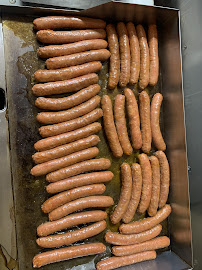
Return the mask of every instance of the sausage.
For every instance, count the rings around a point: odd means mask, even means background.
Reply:
[[[101,158],[99,159],[94,159],[86,161],[81,162],[64,168],[51,173],[47,174],[46,179],[48,182],[55,182],[72,176],[77,175],[81,173],[87,172],[89,171],[104,170],[108,169],[111,165],[111,161],[105,158]]]
[[[49,213],[49,220],[52,221],[57,220],[74,212],[80,210],[89,208],[106,207],[112,206],[114,203],[113,199],[111,197],[107,196],[89,196],[91,197],[86,197],[75,200],[61,206],[55,209]]]
[[[99,39],[105,39],[106,37],[106,33],[104,29],[89,29],[87,30],[83,30],[65,31],[61,31],[45,30],[41,30],[36,33],[36,36],[39,41],[43,43],[55,44],[59,44],[70,43],[84,40]]]
[[[67,191],[65,191],[49,198],[43,203],[41,208],[44,213],[48,213],[60,206],[76,199],[83,197],[94,195],[99,195],[104,193],[106,189],[105,185],[103,184],[93,184],[95,185],[91,185],[75,188],[74,189]]]
[[[100,19],[96,19],[92,18],[75,16],[47,16],[45,17],[41,17],[34,20],[33,23],[34,28],[38,30],[47,29],[51,29],[70,28],[80,29],[93,28],[102,28],[104,29],[106,25],[106,22]]]
[[[135,96],[132,91],[131,89],[127,88],[125,89],[124,90],[124,94],[126,98],[126,103],[127,111],[129,119],[129,123],[131,139],[133,147],[133,148],[137,150],[141,148],[142,146],[142,137],[140,129],[140,123],[139,112],[137,102]]]
[[[119,39],[120,55],[120,64],[121,68],[120,72],[119,83],[120,87],[124,87],[129,83],[130,75],[130,53],[129,40],[127,30],[125,25],[123,22],[119,22],[117,25],[117,31]]]
[[[82,139],[96,133],[101,130],[101,127],[100,123],[96,122],[96,123],[91,124],[82,128],[69,132],[65,133],[55,136],[39,140],[39,141],[34,144],[34,148],[39,151],[49,150],[58,146]]]
[[[141,243],[133,245],[123,246],[113,246],[112,249],[112,253],[116,256],[123,256],[130,255],[138,253],[145,251],[150,251],[158,249],[164,248],[170,245],[170,240],[168,237],[164,236],[160,237],[158,237],[148,241]]]
[[[71,66],[67,68],[63,68],[56,70],[39,70],[34,73],[34,77],[37,82],[48,82],[61,81],[70,79],[85,75],[91,73],[95,73],[99,71],[102,67],[102,66],[101,62],[97,61],[93,61],[95,62],[86,63],[81,65],[75,66]]]
[[[142,148],[143,152],[148,153],[150,152],[151,148],[151,142],[152,138],[151,133],[150,112],[150,101],[149,96],[146,91],[142,91],[139,95],[140,111],[141,128],[142,138]]]
[[[108,42],[108,46],[111,54],[110,59],[109,75],[108,84],[108,88],[110,89],[114,89],[117,85],[119,81],[120,69],[120,65],[119,46],[118,38],[115,27],[111,24],[108,24],[106,28]]]
[[[97,84],[93,84],[95,85],[91,85],[88,87],[83,89],[72,95],[62,98],[47,98],[41,97],[37,98],[34,105],[41,109],[52,110],[54,111],[68,109],[80,104],[88,100],[98,94],[100,90],[100,86]]]
[[[93,224],[77,230],[61,234],[54,235],[38,238],[36,242],[37,242],[38,245],[44,248],[48,248],[59,247],[65,245],[69,245],[78,241],[80,241],[88,238],[98,234],[102,232],[106,227],[106,221],[102,220],[104,221],[97,222]]]
[[[93,158],[97,156],[99,152],[99,150],[97,147],[93,147],[91,148],[85,149],[60,158],[53,160],[34,166],[31,170],[31,174],[35,176],[39,176],[44,175],[48,173],[52,172],[65,167],[75,164],[79,162]]]
[[[106,41],[102,39],[93,39],[91,40],[84,40],[73,43],[66,44],[60,45],[50,45],[42,47],[39,47],[38,52],[38,56],[42,58],[48,58],[60,56],[73,54],[85,51],[100,49],[104,49],[107,48],[107,41]]]
[[[156,85],[158,81],[159,70],[159,66],[158,47],[158,40],[157,27],[155,24],[151,24],[148,28],[148,34],[149,52],[150,64],[149,79],[149,83],[151,86],[155,86]]]
[[[135,234],[143,232],[152,228],[163,221],[164,220],[169,216],[171,212],[171,208],[170,205],[166,205],[161,209],[159,210],[155,216],[146,218],[142,220],[137,221],[127,224],[122,224],[119,228],[120,233],[127,234]]]
[[[79,65],[90,62],[97,61],[101,61],[103,62],[107,60],[110,56],[110,52],[106,49],[101,49],[99,50],[94,50],[78,53],[69,55],[61,56],[50,58],[46,60],[46,65],[48,69],[58,69],[66,67],[74,66]]]
[[[129,235],[112,232],[107,232],[105,235],[105,241],[111,244],[116,245],[130,245],[134,244],[141,243],[154,238],[158,235],[159,235],[162,229],[162,226],[159,224],[149,230],[136,234],[131,234]]]
[[[132,22],[128,22],[126,25],[127,30],[129,38],[130,48],[131,61],[130,68],[130,78],[129,83],[132,84],[132,85],[137,83],[139,78],[140,68],[140,52],[139,43],[135,27],[133,23]]]
[[[159,208],[160,208],[164,207],[167,201],[169,192],[170,177],[170,173],[169,164],[166,156],[164,152],[162,151],[157,151],[155,154],[156,157],[158,158],[160,166],[160,187],[159,204]]]
[[[108,270],[118,268],[120,267],[129,265],[144,261],[151,260],[156,258],[156,252],[154,251],[147,251],[145,252],[144,252],[127,256],[119,257],[113,257],[102,260],[101,261],[97,263],[96,268],[98,270]]]
[[[100,118],[101,118],[103,114],[102,109],[98,108],[90,112],[85,115],[75,119],[68,121],[52,125],[43,126],[39,128],[39,132],[42,137],[49,137],[72,131],[86,126],[96,121]]]
[[[149,159],[151,164],[152,174],[152,190],[150,203],[149,207],[147,211],[150,217],[156,215],[158,207],[159,202],[160,188],[160,168],[158,158],[154,156],[151,156]]]
[[[41,266],[56,262],[63,261],[75,258],[97,254],[104,252],[106,249],[105,245],[101,243],[92,243],[88,244],[85,244],[67,247],[53,250],[40,253],[33,258],[33,267],[36,268],[40,268]]]
[[[114,108],[114,115],[117,132],[120,143],[123,150],[124,154],[129,155],[131,155],[133,150],[129,139],[126,125],[125,112],[125,96],[120,94],[118,94],[115,99]]]
[[[86,114],[94,110],[100,103],[100,97],[98,96],[94,96],[96,97],[93,97],[89,100],[71,109],[65,111],[53,112],[44,112],[38,113],[37,117],[37,121],[38,121],[41,123],[48,124],[52,124],[59,123],[71,120],[77,118]]]
[[[113,174],[111,171],[105,171],[101,172],[97,172],[82,174],[77,176],[71,177],[67,179],[52,183],[46,186],[46,190],[47,192],[52,194],[77,187],[86,185],[99,183],[111,181],[114,175]]]
[[[144,89],[148,86],[149,82],[149,48],[148,46],[146,34],[144,29],[142,25],[138,25],[136,28],[137,33],[139,41],[140,51],[140,66],[139,81],[139,85],[140,89]]]
[[[40,152],[35,153],[32,157],[35,163],[39,164],[42,163],[59,158],[63,157],[64,156],[69,155],[76,152],[80,150],[80,151],[91,147],[97,145],[100,141],[99,137],[96,135],[92,135],[86,138],[82,139],[81,139],[77,141],[64,145],[48,150]]]
[[[160,93],[156,93],[153,98],[151,104],[151,125],[152,139],[154,144],[158,150],[166,151],[166,145],[162,136],[162,135],[159,123],[160,111],[161,106],[163,98],[163,97]]]
[[[130,164],[124,163],[121,166],[121,174],[122,184],[120,198],[118,204],[110,217],[111,221],[113,224],[117,224],[122,218],[127,209],[131,197],[132,183],[132,178],[131,169],[129,165]]]
[[[124,223],[129,223],[132,219],[135,214],[137,208],[141,197],[142,183],[142,177],[141,168],[139,164],[135,163],[133,163],[131,168],[132,174],[132,190],[130,200],[126,211],[122,219]]]
[[[123,151],[119,141],[117,133],[114,122],[112,107],[112,103],[110,98],[107,94],[102,97],[101,104],[103,112],[103,118],[104,130],[109,143],[110,148],[112,152],[115,157],[120,157],[123,155]]]
[[[61,81],[55,82],[46,83],[42,84],[37,84],[32,87],[32,91],[34,95],[39,96],[43,96],[55,94],[60,94],[72,92],[75,92],[85,87],[87,87],[98,82],[98,75],[95,73],[90,73],[92,74],[87,74],[79,77],[68,80]]]
[[[146,154],[142,153],[143,154],[138,155],[139,162],[141,167],[142,175],[142,189],[140,202],[138,208],[138,212],[140,213],[144,213],[148,208],[150,203],[152,190],[152,174],[150,162],[148,157]]]

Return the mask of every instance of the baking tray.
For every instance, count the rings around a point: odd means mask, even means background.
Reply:
[[[36,244],[36,227],[47,219],[46,215],[42,213],[40,206],[48,196],[45,190],[45,177],[37,178],[32,177],[29,172],[33,165],[31,157],[34,151],[33,145],[40,137],[38,133],[39,124],[34,120],[39,110],[34,105],[34,97],[30,89],[34,84],[33,74],[38,69],[44,67],[44,61],[38,59],[36,52],[38,46],[32,26],[33,18],[37,15],[58,13],[59,10],[35,8],[2,8],[6,74],[10,143],[10,152],[15,203],[15,210],[17,234],[17,244],[20,269],[32,269],[31,263],[34,255],[41,251]],[[166,264],[166,269],[189,269],[192,265],[191,234],[190,225],[189,202],[185,135],[183,103],[179,21],[179,11],[174,10],[111,2],[91,9],[80,11],[81,15],[100,18],[117,21],[132,21],[136,24],[141,23],[145,25],[156,21],[159,31],[160,80],[156,87],[147,89],[152,96],[156,92],[162,92],[164,98],[161,122],[167,147],[167,154],[171,168],[171,186],[169,200],[172,206],[173,210],[168,224],[164,222],[163,234],[169,234],[171,239],[171,250],[160,254],[155,261],[142,263],[135,266],[141,268],[144,264],[144,269],[162,269]],[[136,161],[137,153],[130,157],[118,159],[112,158],[102,130],[99,134],[101,142],[98,146],[100,150],[99,156],[113,159],[113,164],[111,168],[115,175],[114,179],[108,184],[106,194],[112,195],[117,204],[120,191],[119,166],[124,161],[131,163]],[[84,269],[94,269],[94,263],[110,254],[109,244],[105,254],[78,259],[46,266],[41,269]],[[99,75],[101,88],[101,95],[107,93],[113,98],[121,90],[107,91],[107,77],[108,67],[106,62]],[[83,242],[102,241],[104,233],[90,239]],[[108,221],[108,228],[116,232],[119,227],[111,225]],[[21,16],[24,12],[32,16]],[[133,265],[123,269],[134,269]],[[135,219],[143,218],[135,215]],[[18,16],[14,16],[14,9]],[[68,12],[68,14],[75,14],[75,12]],[[133,90],[137,95],[137,88]],[[186,262],[181,261],[176,255]],[[59,11],[65,14],[66,11]],[[108,208],[108,212],[113,210]]]

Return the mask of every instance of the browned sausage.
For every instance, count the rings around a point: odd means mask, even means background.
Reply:
[[[53,250],[45,252],[43,252],[37,255],[33,258],[33,267],[36,268],[40,268],[41,266],[56,262],[63,261],[75,258],[97,254],[104,252],[106,249],[105,245],[101,243],[92,243],[88,244],[85,244],[67,247]]]
[[[160,111],[161,106],[163,98],[163,97],[160,93],[156,93],[153,98],[151,104],[151,125],[152,139],[154,144],[158,150],[166,151],[166,145],[162,136],[162,135],[159,123]]]
[[[107,232],[105,235],[105,239],[108,243],[116,245],[130,245],[140,243],[154,238],[158,235],[159,235],[162,229],[162,226],[159,224],[151,229],[137,234],[133,234],[127,235],[122,234],[113,232]]]
[[[167,201],[169,192],[170,178],[170,173],[169,164],[166,156],[164,152],[162,151],[157,151],[155,154],[156,157],[158,158],[160,166],[160,187],[159,204],[159,208],[160,208],[164,207]]]
[[[150,112],[150,101],[149,96],[146,91],[142,91],[139,95],[140,109],[141,130],[142,136],[142,148],[143,152],[148,153],[150,152],[151,148],[151,142],[152,138],[151,133]]]
[[[102,232],[106,227],[106,221],[102,220],[104,221],[97,222],[93,224],[77,230],[61,234],[54,235],[38,238],[36,241],[38,245],[44,248],[48,248],[59,247],[65,245],[69,245],[78,241],[80,241],[88,238],[98,234]]]
[[[38,56],[42,58],[49,58],[58,56],[67,55],[73,54],[85,51],[100,49],[104,49],[107,48],[107,41],[106,41],[102,39],[94,39],[90,40],[85,40],[73,43],[66,44],[60,45],[52,45],[41,47],[39,47],[38,52]]]
[[[120,73],[119,82],[120,87],[124,87],[129,83],[130,75],[130,53],[129,40],[127,30],[125,25],[123,22],[119,22],[117,25],[117,31],[119,39],[120,53],[120,63],[121,69]]]
[[[117,132],[120,143],[123,150],[124,154],[129,155],[131,155],[133,150],[128,136],[128,133],[126,125],[125,112],[125,96],[120,94],[118,94],[115,99],[114,108],[114,115]]]
[[[93,158],[97,156],[99,152],[99,150],[97,147],[93,147],[91,148],[85,149],[60,158],[53,160],[34,166],[31,170],[31,174],[35,176],[40,176],[57,170],[74,164],[79,162]]]
[[[38,30],[47,29],[51,29],[70,28],[80,29],[93,28],[102,28],[104,29],[106,25],[106,22],[100,19],[96,19],[92,18],[75,16],[48,16],[46,17],[42,17],[38,18],[33,21],[34,28]]]
[[[124,94],[126,98],[127,114],[128,112],[129,122],[130,132],[132,143],[134,149],[140,149],[142,146],[142,137],[140,129],[140,123],[139,112],[137,102],[135,96],[132,91],[131,89],[127,88],[125,89],[124,90]]]
[[[132,22],[128,22],[126,26],[129,37],[130,49],[131,60],[130,71],[130,84],[135,84],[138,82],[140,70],[140,52],[139,43],[135,27],[133,23]]]
[[[35,153],[32,157],[35,163],[40,164],[38,163],[43,163],[48,161],[60,158],[64,156],[69,155],[76,152],[80,150],[80,151],[91,147],[97,145],[100,141],[99,137],[97,135],[93,135],[86,138],[64,145],[48,150],[40,152]]]
[[[107,60],[110,56],[110,52],[106,49],[102,49],[98,50],[93,50],[79,53],[63,56],[56,57],[50,58],[46,60],[46,65],[48,69],[58,69],[66,67],[80,65],[88,62],[97,61],[101,61],[103,62]]]
[[[124,163],[121,166],[121,174],[122,184],[120,198],[118,204],[110,217],[111,221],[113,224],[117,224],[122,218],[127,209],[131,197],[132,183],[132,178],[131,169],[129,165],[130,164]]]
[[[150,203],[149,207],[147,211],[150,217],[156,215],[158,207],[159,202],[160,186],[160,168],[158,158],[154,156],[151,156],[149,159],[151,164],[152,174],[152,190]]]
[[[48,98],[40,97],[36,99],[35,104],[37,107],[41,109],[52,110],[54,111],[68,109],[80,104],[88,100],[98,94],[100,90],[100,86],[97,84],[93,84],[95,85],[90,85],[90,86],[86,88],[81,90],[74,94],[67,97],[61,98]]]
[[[83,197],[85,197],[93,195],[100,195],[104,193],[106,189],[105,185],[103,184],[93,184],[95,185],[90,185],[76,188],[68,191],[65,191],[49,198],[43,203],[41,208],[44,213],[48,213],[60,206],[65,204],[69,202],[77,199]]]
[[[33,86],[32,91],[34,95],[39,96],[43,96],[55,94],[60,94],[64,93],[75,92],[85,87],[87,87],[98,82],[98,76],[96,73],[92,73],[90,74],[84,75],[79,77],[68,80],[61,81],[55,82],[46,83],[42,84],[37,84]]]
[[[50,82],[66,80],[74,78],[85,75],[90,73],[94,73],[99,71],[102,67],[102,66],[101,62],[97,61],[93,62],[87,63],[81,65],[68,67],[69,68],[63,68],[56,70],[39,70],[34,73],[35,80],[38,82]]]
[[[100,97],[98,96],[94,96],[96,97],[93,97],[89,100],[71,109],[65,111],[53,112],[42,112],[37,115],[37,120],[41,123],[48,124],[52,124],[59,123],[71,120],[77,118],[86,114],[92,111],[98,106],[100,102]]]
[[[148,209],[150,202],[151,198],[152,186],[152,174],[150,162],[148,157],[146,154],[142,153],[143,154],[138,155],[139,162],[141,167],[142,175],[142,189],[140,202],[138,207],[138,211],[139,213],[143,213]]]
[[[144,89],[148,86],[149,80],[149,51],[146,34],[144,29],[142,25],[138,25],[136,28],[137,33],[139,41],[140,51],[140,70],[139,85],[140,89]]]
[[[111,171],[105,171],[101,172],[97,172],[82,174],[77,176],[71,177],[67,179],[52,183],[46,186],[46,188],[47,192],[52,194],[77,187],[92,184],[99,183],[111,181],[114,175],[113,174]]]
[[[81,162],[64,168],[48,174],[47,173],[46,180],[50,182],[55,182],[72,176],[77,175],[81,173],[87,172],[89,171],[104,170],[108,169],[111,165],[111,161],[105,158],[101,158],[99,159],[94,159],[86,161]]]
[[[112,206],[114,203],[113,199],[111,197],[107,196],[89,196],[91,197],[86,197],[78,199],[63,205],[57,208],[51,212],[49,214],[49,219],[50,221],[57,220],[74,212],[79,210],[88,208],[107,207]]]
[[[123,155],[123,151],[119,141],[115,126],[114,121],[113,115],[112,104],[110,97],[107,95],[105,95],[102,97],[101,104],[103,112],[103,118],[104,128],[109,144],[110,148],[112,152],[115,157],[120,157]]]
[[[105,39],[106,37],[106,33],[104,29],[91,29],[89,30],[83,30],[65,31],[61,31],[45,30],[41,30],[37,32],[36,36],[39,41],[43,43],[56,44],[61,44],[75,42],[84,40],[97,39]]]
[[[119,231],[124,234],[136,234],[142,232],[143,232],[152,228],[163,221],[164,220],[169,216],[171,212],[171,208],[170,205],[166,205],[161,209],[160,209],[154,217],[145,218],[145,219],[137,221],[127,224],[123,224],[119,227]]]
[[[151,24],[148,28],[148,36],[149,50],[150,64],[150,68],[149,83],[151,86],[155,86],[158,81],[159,70],[159,66],[158,49],[158,40],[157,27],[155,24]]]
[[[108,24],[106,28],[108,42],[108,46],[111,54],[110,59],[109,75],[108,84],[108,88],[110,89],[114,89],[117,85],[119,81],[120,69],[119,49],[119,45],[118,38],[115,27],[111,24]]]
[[[75,119],[68,121],[52,125],[43,126],[39,128],[39,132],[42,137],[49,137],[72,131],[83,127],[88,125],[96,121],[100,118],[101,118],[103,114],[102,109],[98,108],[90,112],[85,115]]]
[[[144,261],[151,260],[156,258],[156,252],[154,251],[145,251],[147,252],[142,252],[140,253],[127,256],[119,257],[113,257],[106,259],[103,260],[97,263],[96,268],[98,270],[108,270],[118,268],[120,267],[129,265]]]
[[[129,223],[132,219],[135,214],[137,208],[141,197],[142,183],[142,176],[140,164],[134,163],[131,168],[132,170],[132,188],[131,197],[129,202],[128,207],[122,219],[124,223]]]
[[[170,240],[168,237],[164,236],[160,237],[158,237],[148,241],[141,243],[133,245],[123,246],[116,246],[112,247],[112,253],[116,256],[124,256],[139,253],[145,251],[149,251],[164,248],[170,245]]]
[[[63,218],[56,221],[46,222],[42,224],[37,227],[37,233],[40,237],[49,235],[62,230],[76,226],[80,225],[80,224],[96,222],[103,220],[107,218],[107,213],[103,211],[99,210],[95,210],[93,211],[88,211],[69,215]]]
[[[96,122],[85,127],[69,132],[65,133],[55,136],[39,140],[39,141],[34,144],[34,148],[39,151],[42,151],[51,149],[56,147],[59,146],[87,137],[101,130],[101,126],[100,123]]]

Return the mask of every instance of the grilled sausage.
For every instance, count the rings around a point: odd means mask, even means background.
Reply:
[[[32,87],[32,91],[34,95],[39,96],[43,96],[55,94],[60,94],[72,92],[75,92],[85,87],[87,87],[98,82],[98,75],[95,73],[90,73],[92,74],[87,74],[79,77],[68,80],[61,81],[55,82],[46,83],[42,84],[37,84]]]
[[[97,254],[104,252],[106,249],[105,245],[101,243],[92,243],[88,244],[85,244],[67,247],[53,250],[45,252],[43,252],[37,255],[33,258],[33,267],[36,268],[40,268],[41,266],[56,262],[63,261],[75,258]]]
[[[48,222],[46,222],[42,224],[37,227],[37,235],[41,237],[49,235],[59,231],[86,223],[98,222],[107,218],[107,213],[103,211],[99,210],[95,210],[93,211],[89,211],[72,214],[56,221]]]
[[[84,228],[69,232],[62,234],[53,235],[39,238],[36,241],[38,245],[44,248],[60,247],[61,246],[65,245],[69,245],[78,241],[80,241],[88,238],[98,234],[102,232],[106,227],[106,223],[103,219],[103,221],[97,222]]]
[[[83,30],[65,31],[61,31],[45,30],[41,30],[37,32],[36,36],[39,41],[43,43],[56,44],[61,44],[75,42],[84,40],[97,39],[105,39],[106,37],[106,33],[104,29],[89,29],[87,30]]]
[[[120,73],[119,82],[120,87],[124,87],[128,84],[130,77],[130,53],[129,40],[127,30],[125,25],[123,22],[119,22],[117,25],[117,31],[119,39],[120,53],[120,63],[121,69]]]
[[[126,26],[129,38],[130,48],[131,61],[130,68],[130,79],[129,83],[132,84],[132,85],[137,83],[139,78],[140,68],[140,52],[139,43],[135,27],[133,23],[132,22],[128,22]]]
[[[61,56],[50,58],[46,60],[46,65],[48,69],[58,69],[66,67],[74,66],[83,64],[89,62],[97,61],[101,61],[103,62],[107,60],[110,56],[110,52],[108,50],[104,49],[99,49],[101,50],[94,50],[78,53],[69,55]]]
[[[99,183],[111,181],[114,175],[113,174],[111,171],[104,171],[102,172],[96,172],[83,174],[63,180],[47,185],[46,188],[47,192],[52,194],[77,187],[86,185]]]
[[[134,149],[140,149],[142,146],[142,137],[140,129],[140,123],[139,112],[137,102],[135,96],[132,91],[131,89],[127,88],[125,89],[124,90],[124,94],[126,98],[127,114],[128,112],[129,122],[130,132],[132,143]]]
[[[142,25],[138,25],[136,28],[137,33],[139,41],[140,51],[140,64],[139,85],[140,89],[144,89],[148,86],[149,80],[149,51],[146,34],[144,29]]]
[[[164,220],[169,216],[171,212],[171,208],[170,205],[166,205],[161,209],[159,210],[155,216],[147,218],[127,224],[123,224],[119,227],[119,231],[124,234],[135,234],[143,232],[152,228],[163,221]]]
[[[140,164],[134,163],[131,168],[132,172],[132,188],[131,197],[129,202],[128,207],[122,219],[124,223],[129,223],[132,219],[135,214],[137,208],[141,197],[142,183],[142,176]]]
[[[92,171],[100,170],[104,170],[108,169],[111,165],[111,161],[105,158],[101,158],[99,159],[94,159],[86,161],[81,162],[64,168],[48,174],[47,173],[46,180],[50,182],[54,182],[65,179],[66,178],[77,175],[81,173]]]
[[[100,123],[96,122],[85,127],[69,132],[65,133],[55,136],[39,140],[39,141],[34,144],[34,148],[39,151],[49,150],[58,146],[82,139],[96,133],[101,130],[101,126]]]
[[[151,125],[152,139],[154,144],[158,150],[166,151],[166,145],[162,136],[162,135],[159,123],[160,111],[161,106],[163,98],[163,97],[160,93],[156,93],[153,98],[151,104]]]
[[[57,220],[74,212],[82,209],[102,207],[108,207],[112,205],[114,203],[112,198],[108,196],[89,196],[91,197],[86,197],[75,200],[61,206],[55,209],[51,212],[49,214],[49,219],[50,221]]]
[[[121,166],[121,174],[122,184],[120,198],[118,204],[110,217],[111,221],[113,224],[117,224],[122,218],[127,209],[131,196],[132,184],[132,180],[131,169],[129,165],[130,164],[124,163]]]
[[[60,158],[53,160],[34,166],[31,170],[31,174],[35,176],[40,176],[57,170],[86,160],[93,158],[97,156],[99,152],[99,150],[97,147],[93,147],[91,148],[85,149]]]
[[[93,84],[95,85],[90,85],[90,86],[81,90],[74,94],[67,97],[61,98],[47,98],[41,97],[37,98],[34,105],[41,109],[52,110],[54,111],[68,109],[80,104],[88,100],[98,94],[100,90],[100,86],[97,84]]]
[[[118,94],[115,99],[114,108],[114,115],[117,132],[120,143],[123,150],[124,154],[129,155],[131,155],[133,150],[129,139],[126,125],[125,112],[125,96],[123,95]]]
[[[143,152],[148,153],[150,152],[151,148],[151,140],[152,140],[151,136],[151,132],[150,115],[150,101],[149,96],[146,91],[142,91],[139,96],[140,108],[140,116],[141,124],[142,142],[142,148]]]
[[[111,54],[110,59],[109,75],[108,84],[108,88],[110,89],[114,89],[117,85],[119,81],[120,69],[119,49],[119,45],[118,38],[115,27],[111,24],[108,24],[106,28],[108,42],[108,46]]]
[[[108,95],[105,95],[102,97],[101,104],[103,112],[103,118],[104,128],[109,144],[110,148],[112,152],[115,157],[120,157],[123,155],[123,151],[119,141],[115,126],[114,121],[112,107],[112,103]]]

